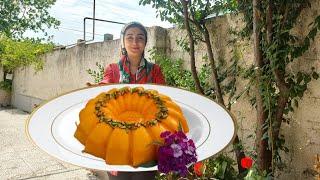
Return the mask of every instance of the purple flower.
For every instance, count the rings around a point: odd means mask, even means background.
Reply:
[[[167,173],[172,172],[176,173],[183,177],[187,176],[187,166],[193,163],[197,162],[196,148],[192,140],[187,138],[187,136],[181,131],[177,131],[179,132],[172,133],[168,131],[164,131],[166,132],[161,133],[160,137],[164,139],[164,145],[160,146],[158,152],[158,170],[163,173]]]
[[[161,138],[165,138],[171,134],[170,131],[165,131],[161,133],[160,136]]]
[[[188,146],[187,150],[185,150],[185,153],[191,155],[195,152],[195,148],[191,146]]]
[[[176,158],[180,157],[183,153],[180,146],[176,144],[171,144],[171,146],[170,146],[173,150],[173,156]]]
[[[187,141],[187,138],[185,134],[181,131],[179,131],[176,133],[176,137],[177,136],[181,139],[186,139]]]

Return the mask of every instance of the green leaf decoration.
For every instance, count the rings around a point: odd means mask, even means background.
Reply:
[[[162,142],[158,141],[153,141],[149,144],[148,145],[148,146],[153,145],[163,146],[164,144]]]
[[[183,130],[180,120],[178,126],[178,131],[183,131]]]
[[[139,165],[137,166],[139,167],[146,167],[144,168],[152,167],[157,165],[157,161],[155,160],[150,161]]]

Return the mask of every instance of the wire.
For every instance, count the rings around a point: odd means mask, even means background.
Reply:
[[[59,27],[59,28],[72,31],[79,32],[83,33],[83,31],[75,29],[64,27]],[[102,36],[103,36],[105,35],[95,33],[95,35]],[[85,33],[92,34],[94,33],[88,32]]]

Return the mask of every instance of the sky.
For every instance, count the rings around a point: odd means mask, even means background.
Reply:
[[[93,0],[57,0],[54,6],[49,10],[50,14],[61,22],[58,30],[52,29],[46,29],[46,32],[50,35],[54,35],[52,40],[55,44],[64,45],[69,45],[77,42],[78,39],[83,39],[83,21],[84,17],[93,17]],[[147,27],[156,26],[160,26],[166,28],[173,27],[170,23],[161,21],[160,18],[156,18],[156,10],[149,5],[145,6],[139,5],[139,0],[96,0],[95,15],[97,19],[101,19],[126,23],[133,21],[138,21]],[[113,34],[114,39],[119,38],[121,29],[124,25],[95,21],[95,41],[103,41],[103,35],[107,33]],[[86,39],[92,39],[92,20],[86,20]],[[42,37],[43,33],[26,32],[24,36],[31,37]]]

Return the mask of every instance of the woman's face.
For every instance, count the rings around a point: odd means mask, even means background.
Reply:
[[[146,38],[142,30],[136,27],[133,27],[126,30],[124,38],[124,42],[125,48],[127,52],[129,57],[136,57],[141,58],[142,55],[144,51],[146,42]]]

